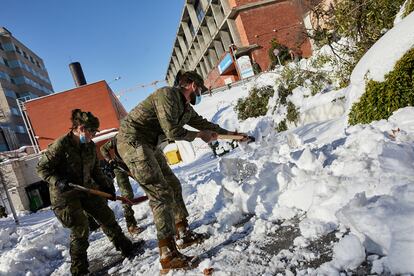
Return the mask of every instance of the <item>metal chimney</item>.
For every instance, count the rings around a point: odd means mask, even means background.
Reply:
[[[72,74],[73,78],[75,82],[76,87],[78,87],[87,84],[81,65],[79,62],[74,62],[69,64],[69,67]]]

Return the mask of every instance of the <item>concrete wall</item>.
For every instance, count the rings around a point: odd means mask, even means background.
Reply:
[[[41,181],[41,180],[36,173],[36,167],[40,157],[40,155],[31,155],[30,157],[22,158],[9,161],[4,163],[0,165],[3,173],[4,177],[14,208],[18,211],[30,210],[30,204],[28,196],[26,192],[25,188],[34,183]]]

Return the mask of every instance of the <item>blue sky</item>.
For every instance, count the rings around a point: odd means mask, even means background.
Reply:
[[[79,61],[82,65],[85,76],[88,83],[104,80],[108,82],[115,93],[119,91],[164,79],[181,15],[184,4],[184,0],[162,0],[154,1],[140,0],[45,0],[33,1],[21,0],[2,0],[2,14],[0,18],[0,25],[5,27],[20,41],[42,58],[48,71],[55,92],[65,91],[75,86],[68,66],[70,62]],[[127,111],[131,109],[153,91],[155,86],[123,93],[120,99]],[[120,80],[113,81],[120,75]],[[161,82],[158,87],[166,84]]]

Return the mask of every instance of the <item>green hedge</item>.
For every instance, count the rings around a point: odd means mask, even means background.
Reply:
[[[404,14],[403,16],[405,17],[406,16],[412,12],[414,11],[414,0],[410,0],[406,5],[405,9]]]
[[[365,92],[361,97],[359,102],[353,104],[349,117],[349,124],[354,125],[360,123],[366,124],[376,120],[386,119],[390,117],[394,111],[407,106],[414,106],[414,48],[412,48],[396,63],[394,70],[385,76],[384,82],[379,82],[372,80],[368,81]]]
[[[268,108],[268,104],[269,100],[274,94],[274,90],[272,86],[264,86],[259,88],[255,87],[252,88],[249,93],[249,96],[245,98],[240,98],[237,103],[235,107],[235,111],[236,111],[240,120],[244,120],[251,117],[257,117],[266,115]]]

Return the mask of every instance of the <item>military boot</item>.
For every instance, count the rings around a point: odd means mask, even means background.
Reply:
[[[144,228],[139,227],[136,225],[132,225],[128,227],[128,231],[132,236],[137,235],[144,231]]]
[[[167,274],[170,270],[175,269],[190,269],[196,267],[197,265],[196,263],[192,263],[193,257],[191,256],[187,256],[182,254],[177,250],[173,236],[165,239],[159,240],[160,261],[162,269],[160,272],[162,274]]]
[[[188,224],[186,220],[184,220],[176,224],[176,242],[177,246],[179,249],[183,249],[194,244],[199,244],[203,242],[205,240],[209,238],[209,234],[201,234],[190,230]]]
[[[134,251],[134,247],[132,241],[127,238],[123,235],[122,236],[118,236],[113,242],[117,251],[121,251],[121,254],[125,257],[129,257],[132,253]]]

